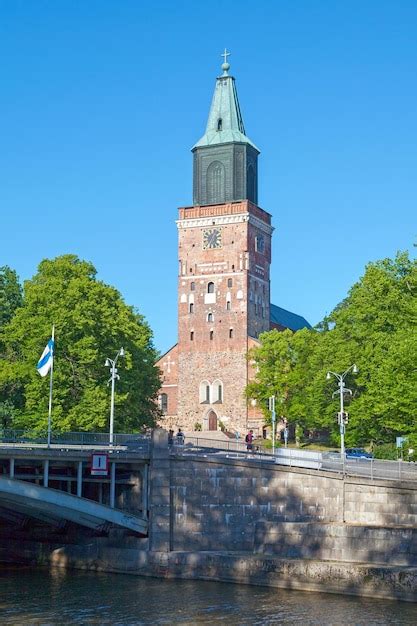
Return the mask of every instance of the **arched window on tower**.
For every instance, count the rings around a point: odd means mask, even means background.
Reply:
[[[222,118],[219,118],[217,124],[217,130],[220,131],[222,130]]]
[[[211,312],[210,311],[207,315],[207,322],[213,322],[213,313]]]
[[[207,286],[207,293],[214,293],[214,287],[215,287],[213,282],[209,282]]]
[[[225,201],[225,166],[219,161],[214,161],[209,166],[207,170],[207,203],[212,204],[221,203]]]

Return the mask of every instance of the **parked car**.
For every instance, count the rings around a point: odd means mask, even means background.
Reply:
[[[373,454],[367,452],[362,448],[346,448],[346,458],[367,459],[374,459]]]

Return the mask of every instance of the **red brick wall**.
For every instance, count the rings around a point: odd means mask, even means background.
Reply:
[[[163,422],[166,427],[178,427],[192,431],[197,423],[205,430],[216,427],[216,420],[209,420],[209,414],[212,410],[217,417],[217,427],[221,420],[229,431],[244,434],[250,426],[260,433],[264,418],[259,408],[246,401],[245,390],[251,370],[247,358],[248,347],[254,344],[259,333],[269,330],[269,305],[270,299],[269,270],[271,255],[270,215],[248,201],[227,204],[179,209],[178,229],[179,233],[178,324],[178,344],[157,362],[163,371],[164,381],[161,392],[168,395],[168,413]],[[203,249],[203,234],[205,229],[221,228],[221,247],[217,249]],[[256,251],[256,236],[264,237],[264,252]],[[210,387],[209,402],[200,391],[201,382]],[[220,382],[222,386],[221,402],[217,398],[217,389]],[[214,294],[208,294],[208,283],[214,283]]]

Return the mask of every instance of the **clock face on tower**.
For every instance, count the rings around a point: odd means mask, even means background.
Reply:
[[[203,231],[203,249],[216,249],[222,247],[221,229],[217,228],[210,228],[212,229],[207,229]]]

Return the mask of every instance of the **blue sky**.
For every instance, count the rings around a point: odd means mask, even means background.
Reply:
[[[231,73],[235,76],[247,134],[260,149],[259,205],[273,214],[274,232],[272,276],[272,302],[302,315],[315,325],[342,300],[369,261],[394,255],[398,249],[412,251],[417,237],[417,122],[416,117],[417,1],[253,0],[142,2],[138,0],[0,0],[0,265],[7,264],[16,269],[22,280],[32,277],[40,260],[71,252],[94,263],[100,279],[119,288],[126,302],[139,308],[154,329],[156,348],[164,351],[176,342],[177,208],[192,203],[192,146],[204,131],[216,76],[220,73],[221,53],[226,45],[231,51]]]

